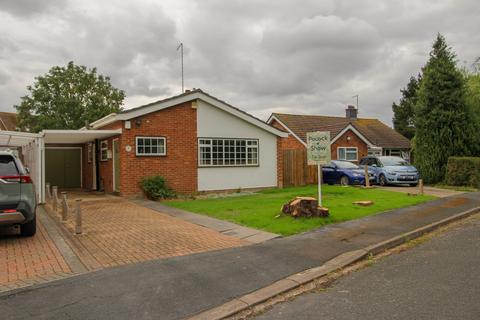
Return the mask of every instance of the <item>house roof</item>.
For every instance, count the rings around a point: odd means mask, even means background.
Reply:
[[[108,124],[121,120],[129,120],[143,115],[161,110],[187,102],[199,99],[204,101],[224,111],[240,118],[277,136],[286,137],[287,135],[284,131],[280,130],[257,118],[252,115],[217,98],[208,94],[200,89],[195,89],[172,97],[168,98],[134,108],[122,111],[118,113],[113,113],[90,124],[94,128],[99,128]]]
[[[16,113],[8,112],[0,112],[0,130],[8,131],[12,131],[16,130],[17,118],[17,117]]]
[[[390,127],[386,125],[377,119],[357,118],[359,119],[349,119],[345,117],[324,116],[314,115],[301,115],[277,113],[273,113],[270,118],[269,122],[276,119],[288,128],[291,132],[306,144],[306,136],[307,132],[320,131],[330,131],[332,140],[350,125],[352,127],[374,146],[385,148],[410,148],[410,141]]]

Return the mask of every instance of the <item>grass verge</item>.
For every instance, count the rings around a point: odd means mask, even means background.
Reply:
[[[356,187],[349,187],[322,185],[323,199],[323,205],[330,209],[330,218],[294,218],[281,214],[281,206],[297,196],[311,196],[316,197],[317,189],[316,185],[307,186],[279,189],[267,189],[251,195],[211,199],[191,200],[180,201],[176,200],[163,202],[169,206],[229,221],[246,226],[279,234],[286,236],[310,230],[323,225],[351,220],[393,209],[410,206],[435,199],[431,196],[411,196],[406,194],[373,188],[367,189]],[[352,204],[352,201],[371,200],[375,203],[369,207],[364,207]]]

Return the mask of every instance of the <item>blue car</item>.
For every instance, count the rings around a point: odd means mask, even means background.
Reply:
[[[407,161],[399,157],[387,156],[366,156],[359,161],[361,166],[367,165],[370,170],[374,171],[375,175],[375,181],[382,186],[393,184],[397,185],[402,184],[408,184],[411,186],[418,186],[419,176],[420,178],[418,170]]]
[[[323,182],[332,185],[332,184],[351,185],[365,185],[365,170],[350,162],[346,161],[332,160],[330,165],[326,165],[322,167]],[[373,181],[374,179],[374,173],[371,171],[369,171],[370,180]]]

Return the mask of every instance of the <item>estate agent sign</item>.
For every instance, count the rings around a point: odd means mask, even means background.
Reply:
[[[311,132],[307,133],[307,157],[309,165],[323,165],[331,163],[330,131],[319,131],[317,132]]]
[[[309,165],[318,165],[318,205],[322,208],[321,184],[322,180],[322,171],[321,166],[327,164],[331,163],[330,133],[327,131],[319,132],[311,132],[307,133],[307,159]]]

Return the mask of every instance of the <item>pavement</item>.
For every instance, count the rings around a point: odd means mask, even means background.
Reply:
[[[319,266],[343,253],[360,249],[408,232],[412,230],[480,206],[480,193],[467,193],[434,201],[413,207],[404,208],[343,223],[331,225],[309,232],[290,237],[271,240],[258,244],[145,262],[106,269],[33,287],[27,290],[0,295],[0,313],[9,319],[35,318],[42,319],[132,319],[149,319],[153,318],[170,319],[182,319],[217,306],[264,287],[298,272]]]
[[[450,189],[432,187],[428,186],[424,186],[424,194],[434,196],[440,198],[452,196],[461,194],[465,192],[463,192]],[[377,185],[374,187],[381,189],[397,192],[416,194],[418,193],[419,189],[418,187],[411,187],[407,185],[390,185],[382,187],[382,186]]]
[[[478,264],[480,260],[480,215],[475,215],[452,228],[419,245],[401,253],[392,255],[379,260],[371,266],[344,276],[328,289],[304,294],[291,301],[276,305],[270,310],[254,319],[258,320],[309,319],[336,319],[340,320],[367,319],[452,319],[477,320],[480,314],[480,270]]]
[[[236,224],[228,221],[221,220],[206,216],[171,207],[165,205],[157,201],[153,201],[145,199],[132,200],[135,203],[156,211],[162,214],[167,214],[173,217],[217,231],[225,235],[237,238],[250,243],[259,243],[279,237],[280,235],[260,230],[242,226]]]

